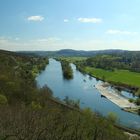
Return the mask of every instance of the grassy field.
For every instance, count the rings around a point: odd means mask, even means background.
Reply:
[[[132,86],[140,87],[140,73],[132,72],[131,72],[127,70],[121,70],[109,71],[101,69],[93,68],[89,67],[85,67],[84,70],[87,73],[91,74],[91,75],[104,80],[107,81],[109,81],[119,83],[126,84]]]
[[[94,68],[90,67],[86,67],[82,69],[85,71],[83,72],[88,73],[94,77],[96,77],[103,80],[110,82],[118,83],[127,85],[136,87],[140,87],[140,73],[132,72],[131,72],[127,70],[121,70],[109,71],[102,69]],[[83,61],[87,59],[87,57],[59,57],[59,59],[64,59],[72,63],[76,62],[77,61]]]

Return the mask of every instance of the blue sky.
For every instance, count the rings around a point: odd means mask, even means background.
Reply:
[[[121,49],[128,50],[140,50],[140,0],[76,0],[0,0],[0,49],[11,50],[55,50],[64,49],[87,50]]]

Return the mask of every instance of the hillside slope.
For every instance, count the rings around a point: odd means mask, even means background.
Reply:
[[[106,119],[92,112],[88,109],[81,111],[73,108],[74,104],[72,108],[61,102],[56,100],[52,95],[53,94],[47,86],[42,89],[37,89],[35,79],[36,74],[43,70],[48,63],[47,58],[33,57],[22,56],[11,52],[0,51],[0,140],[47,140],[93,140],[121,140],[128,139],[128,136],[126,135],[120,130],[114,127],[113,124],[114,123],[113,119]],[[69,101],[66,102],[69,103]]]

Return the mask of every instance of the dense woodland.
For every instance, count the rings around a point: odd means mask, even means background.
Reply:
[[[86,60],[84,64],[90,66],[98,68],[100,68],[108,70],[120,69],[124,69],[136,72],[140,72],[140,52],[124,52],[126,53],[118,54],[119,53],[115,54],[115,53],[108,55],[98,55],[94,57],[91,57]]]
[[[48,62],[48,58],[36,57],[30,57],[18,55],[14,53],[4,51],[0,51],[0,140],[126,140],[130,138],[121,130],[117,129],[114,125],[116,119],[113,115],[109,115],[108,120],[92,112],[88,109],[80,110],[78,111],[68,106],[70,100],[66,99],[67,104],[62,103],[54,98],[51,90],[46,86],[42,89],[38,89],[36,85],[35,76],[44,69]],[[138,138],[134,137],[133,140],[140,139]]]

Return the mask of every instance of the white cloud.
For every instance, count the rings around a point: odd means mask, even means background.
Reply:
[[[3,44],[7,43],[9,39],[7,39],[4,37],[0,37],[0,45]]]
[[[84,23],[101,23],[102,21],[102,19],[100,18],[78,18],[77,20]]]
[[[37,16],[31,16],[26,19],[29,21],[40,21],[44,20],[44,17],[39,15],[35,15]]]
[[[60,38],[54,37],[42,38],[30,40],[23,41],[22,39],[18,40],[15,40],[15,38],[10,38],[0,37],[0,49],[7,50],[15,51],[26,50],[56,50],[58,47],[58,49],[62,47],[60,46],[64,47],[63,43]]]
[[[61,40],[60,38],[54,37],[51,37],[47,38],[41,38],[36,40],[37,43],[55,43]],[[35,41],[34,39],[33,42]]]
[[[69,20],[68,19],[64,19],[64,22],[69,22]]]
[[[84,40],[73,42],[69,45],[71,47],[69,48],[80,50],[99,50],[114,49],[132,50],[140,50],[140,41],[138,40],[112,40],[99,39],[97,40],[87,40],[89,41],[85,40],[87,41]]]
[[[113,30],[111,29],[106,32],[108,34],[115,35],[119,34],[117,35],[136,35],[137,33],[138,32],[133,32],[121,30]]]
[[[11,38],[11,37],[8,38],[0,37],[0,49],[15,51],[22,50],[51,50],[68,49],[85,50],[95,50],[112,49],[116,49],[133,50],[140,50],[140,43],[139,39],[129,40],[109,40],[103,39],[105,40],[100,39],[96,40],[74,40],[76,39],[70,40],[64,40],[56,37],[42,38],[30,40],[23,41],[20,37],[20,40],[16,41],[15,38]]]

